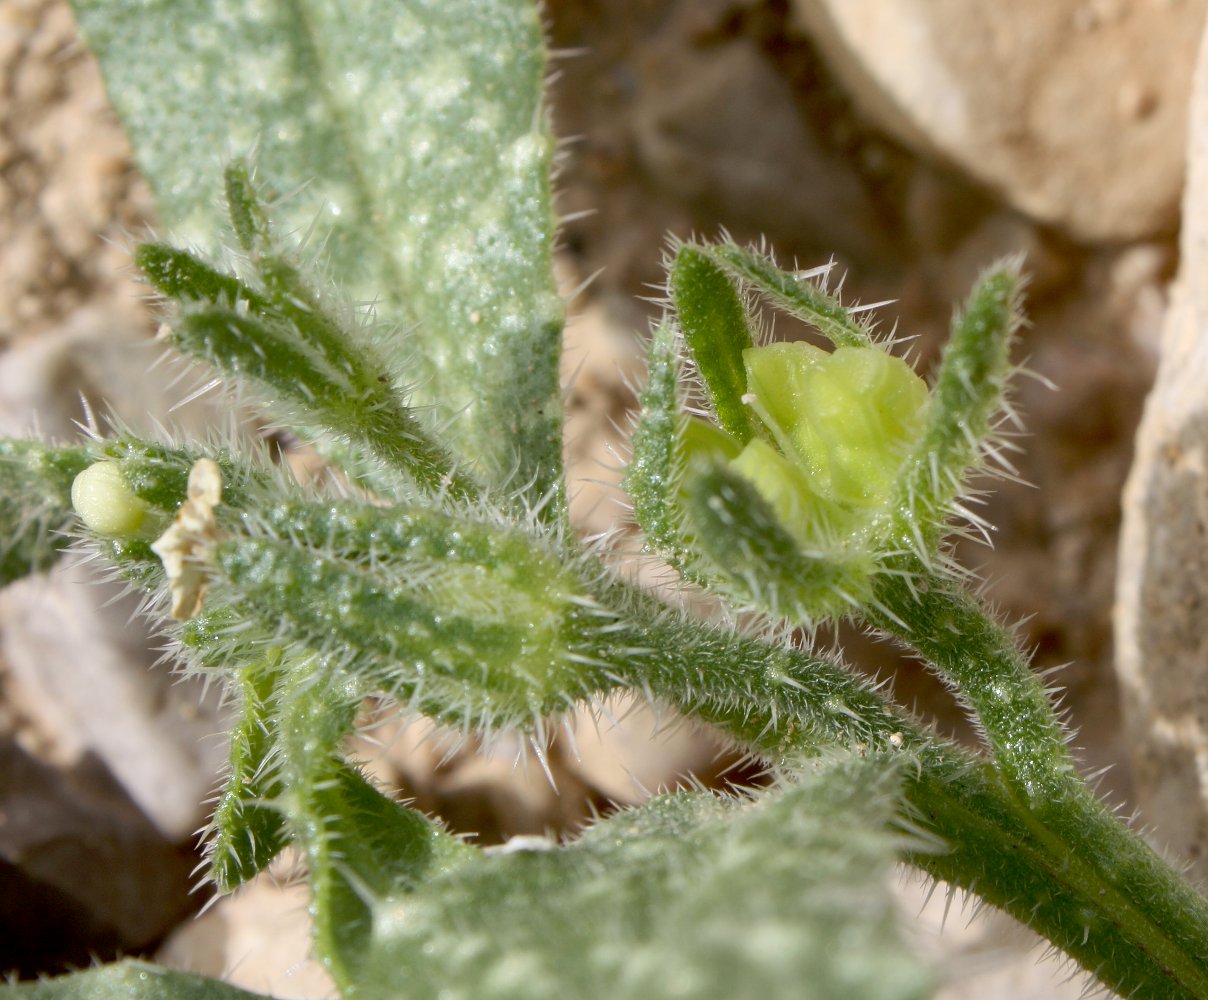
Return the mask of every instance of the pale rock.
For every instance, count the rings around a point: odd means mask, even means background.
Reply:
[[[639,696],[624,694],[593,705],[579,707],[575,720],[575,765],[578,772],[593,786],[614,802],[627,805],[640,805],[650,794],[672,790],[688,775],[707,776],[717,770],[716,762],[723,757],[720,739],[698,724],[688,723],[673,710],[652,706]]]
[[[570,515],[575,528],[583,535],[596,536],[614,529],[623,518],[620,484],[626,447],[621,430],[634,403],[633,385],[639,384],[642,361],[634,338],[627,329],[622,328],[603,305],[595,303],[572,315],[565,331],[561,363],[564,406],[564,455],[570,492]]]
[[[247,414],[216,393],[205,393],[181,406],[180,401],[199,383],[200,372],[180,370],[186,362],[163,357],[166,348],[141,334],[148,318],[131,307],[138,304],[113,302],[79,309],[69,314],[63,322],[37,336],[19,339],[0,355],[0,436],[20,438],[34,436],[61,443],[76,439],[80,433],[79,424],[89,419],[84,404],[89,407],[103,432],[122,425],[148,433],[156,421],[163,421],[179,436],[202,440],[210,429],[227,425]]]
[[[1041,223],[1059,227],[1080,242],[1131,240],[1175,230],[1183,173],[1184,132],[1192,66],[1205,10],[1205,0],[1147,0],[1115,5],[1075,0],[1025,0],[1012,4],[971,4],[963,0],[794,0],[797,18],[857,105],[877,125],[915,149],[948,162]]]
[[[1136,457],[1125,494],[1115,618],[1117,666],[1142,815],[1152,829],[1155,842],[1190,864],[1193,876],[1208,877],[1208,616],[1208,393],[1208,143],[1208,46],[1204,47],[1195,79],[1179,274],[1162,329],[1158,374],[1137,436]]]
[[[40,733],[44,758],[71,766],[90,753],[104,763],[129,796],[169,842],[186,842],[205,820],[205,801],[216,782],[224,747],[211,737],[222,728],[213,698],[205,700],[199,679],[184,685],[164,666],[151,669],[157,654],[149,650],[145,630],[127,625],[137,600],[127,599],[99,608],[104,597],[115,597],[113,584],[101,596],[98,582],[69,559],[45,575],[29,576],[0,591],[0,655],[10,674],[9,695]]]
[[[170,968],[223,979],[237,986],[281,1000],[335,1000],[339,992],[321,964],[310,957],[313,926],[308,914],[309,890],[302,884],[286,884],[285,867],[292,862],[288,856],[238,892],[221,899],[199,917],[180,926],[157,953],[156,960]]]
[[[961,890],[922,877],[914,870],[904,867],[900,881],[890,885],[900,908],[905,933],[912,947],[935,971],[940,983],[933,1000],[1081,1000],[1093,996],[1105,1000],[1113,995],[1049,950],[1044,941],[1003,912],[980,904],[978,899]]]
[[[94,955],[142,949],[159,939],[195,906],[188,897],[195,861],[191,853],[156,830],[94,755],[85,755],[70,765],[45,760],[46,748],[16,704],[4,703],[0,730],[0,909],[6,917],[4,938],[0,940],[0,970],[20,969],[27,976],[44,970],[47,958],[83,965]]]

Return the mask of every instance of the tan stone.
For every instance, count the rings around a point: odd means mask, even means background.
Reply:
[[[960,0],[795,0],[796,16],[863,112],[900,141],[951,163],[1039,222],[1061,227],[1076,239],[1088,241],[1133,240],[1175,229],[1182,178],[1185,122],[1192,66],[1205,8],[1204,0],[1145,0],[1116,4],[1068,0],[1024,0],[1011,4],[975,4]]]
[[[1124,716],[1134,750],[1137,793],[1156,842],[1190,863],[1195,876],[1208,876],[1208,616],[1208,373],[1208,46],[1201,54],[1193,96],[1180,271],[1162,332],[1160,365],[1137,439],[1136,458],[1125,495],[1116,608],[1117,667],[1123,694]]]

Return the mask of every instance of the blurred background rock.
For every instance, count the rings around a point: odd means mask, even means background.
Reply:
[[[566,339],[567,438],[577,526],[589,534],[617,524],[615,468],[636,382],[667,234],[767,238],[782,258],[810,266],[833,259],[850,298],[896,301],[880,311],[925,369],[933,364],[953,310],[984,265],[1022,252],[1031,277],[1020,357],[1039,378],[1022,380],[1016,399],[1028,431],[1015,458],[1024,484],[1000,481],[980,512],[996,527],[993,549],[969,546],[962,557],[985,576],[988,595],[1036,648],[1038,668],[1070,664],[1060,675],[1088,771],[1113,764],[1103,783],[1113,801],[1134,802],[1111,659],[1111,618],[1121,497],[1143,399],[1153,379],[1169,284],[1177,271],[1189,97],[1206,0],[1025,0],[1005,7],[932,0],[546,0],[546,21],[557,56],[550,87],[553,121],[564,141],[559,176],[560,278],[568,291],[597,275],[575,301]],[[213,696],[155,666],[154,642],[102,588],[78,588],[79,568],[67,567],[0,592],[0,966],[29,974],[161,945],[165,959],[284,996],[322,996],[330,987],[305,963],[304,896],[268,883],[186,921],[206,893],[186,896],[206,798],[221,760],[221,709]],[[70,439],[87,403],[137,425],[171,407],[172,393],[146,377],[153,325],[125,251],[155,220],[151,201],[62,0],[0,0],[0,431]],[[645,709],[616,703],[550,751],[557,795],[517,742],[451,749],[421,723],[381,717],[357,746],[379,779],[484,843],[521,833],[570,832],[591,811],[634,800],[689,773],[720,783],[758,778],[708,735]],[[996,923],[954,921],[933,947],[952,971],[945,997],[1078,995],[1053,966],[1035,969],[1031,940]],[[972,739],[959,709],[915,663],[867,637],[843,634],[849,658],[960,738]],[[199,402],[172,418],[195,430],[217,417]],[[641,543],[627,532],[616,540],[618,558]]]

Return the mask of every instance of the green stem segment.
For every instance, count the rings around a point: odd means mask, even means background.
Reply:
[[[314,901],[316,950],[346,999],[355,1000],[365,986],[363,968],[373,930],[373,900],[405,890],[464,859],[473,850],[442,830],[439,826],[378,792],[336,749],[350,728],[364,688],[360,681],[330,664],[315,659],[291,664],[293,676],[282,688],[273,725],[278,736],[283,793],[280,799],[293,832],[306,852]]]
[[[235,671],[233,681],[240,699],[239,712],[229,738],[229,769],[224,786],[215,805],[206,849],[212,877],[220,892],[231,892],[265,868],[286,844],[284,817],[276,800],[282,790],[276,763],[272,760],[273,740],[270,717],[274,692],[280,678],[281,649],[271,647],[262,657]]]
[[[942,789],[923,781],[918,782],[919,806],[939,816],[937,830],[957,845],[957,854],[975,852],[979,841],[1007,837],[1012,855],[1025,850],[1040,859],[1049,877],[1082,903],[1081,920],[1067,913],[1047,914],[1054,904],[1043,880],[1035,885],[1041,896],[1022,908],[1001,890],[1029,884],[1025,873],[995,876],[976,883],[977,892],[1011,911],[1075,957],[1114,988],[1131,997],[1208,997],[1208,903],[1098,801],[1078,773],[1043,687],[1007,631],[992,621],[974,598],[910,560],[905,573],[881,575],[868,619],[921,653],[961,694],[981,723],[1001,781],[1007,814],[993,818],[1003,829],[1002,835],[977,828],[976,811],[963,818],[942,804]],[[952,858],[933,866],[938,874],[962,884],[958,863]]]
[[[917,753],[920,766],[907,774],[903,819],[941,839],[944,848],[911,854],[910,860],[929,874],[976,893],[1041,934],[1124,996],[1169,1000],[1208,997],[1208,904],[1098,802],[1072,773],[1066,784],[1064,799],[1051,810],[1067,817],[1064,824],[1047,824],[1019,800],[995,767],[940,741],[894,710],[835,664],[735,638],[731,644],[685,642],[683,636],[645,634],[632,640],[667,647],[663,655],[617,670],[618,682],[645,685],[654,695],[668,699],[687,714],[717,724],[755,750],[783,762],[797,753],[825,753],[826,735],[837,736],[869,753],[901,751]]]

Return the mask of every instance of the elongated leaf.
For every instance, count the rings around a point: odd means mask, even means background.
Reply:
[[[557,361],[563,312],[550,272],[553,225],[548,180],[553,144],[540,105],[545,63],[537,11],[530,0],[376,0],[354,5],[335,0],[270,0],[254,4],[181,4],[166,0],[76,0],[76,11],[87,39],[100,59],[111,98],[124,119],[168,230],[212,252],[224,227],[221,211],[222,159],[256,147],[259,170],[283,192],[306,188],[273,211],[284,229],[306,232],[316,216],[333,277],[353,298],[376,302],[380,318],[410,332],[395,343],[391,362],[417,383],[421,401],[436,403],[461,452],[496,482],[532,483],[535,493],[560,487],[561,449]]]
[[[0,985],[0,1000],[271,1000],[260,994],[255,994],[209,978],[170,970],[141,961],[126,960],[119,963],[41,982],[16,985]]]

